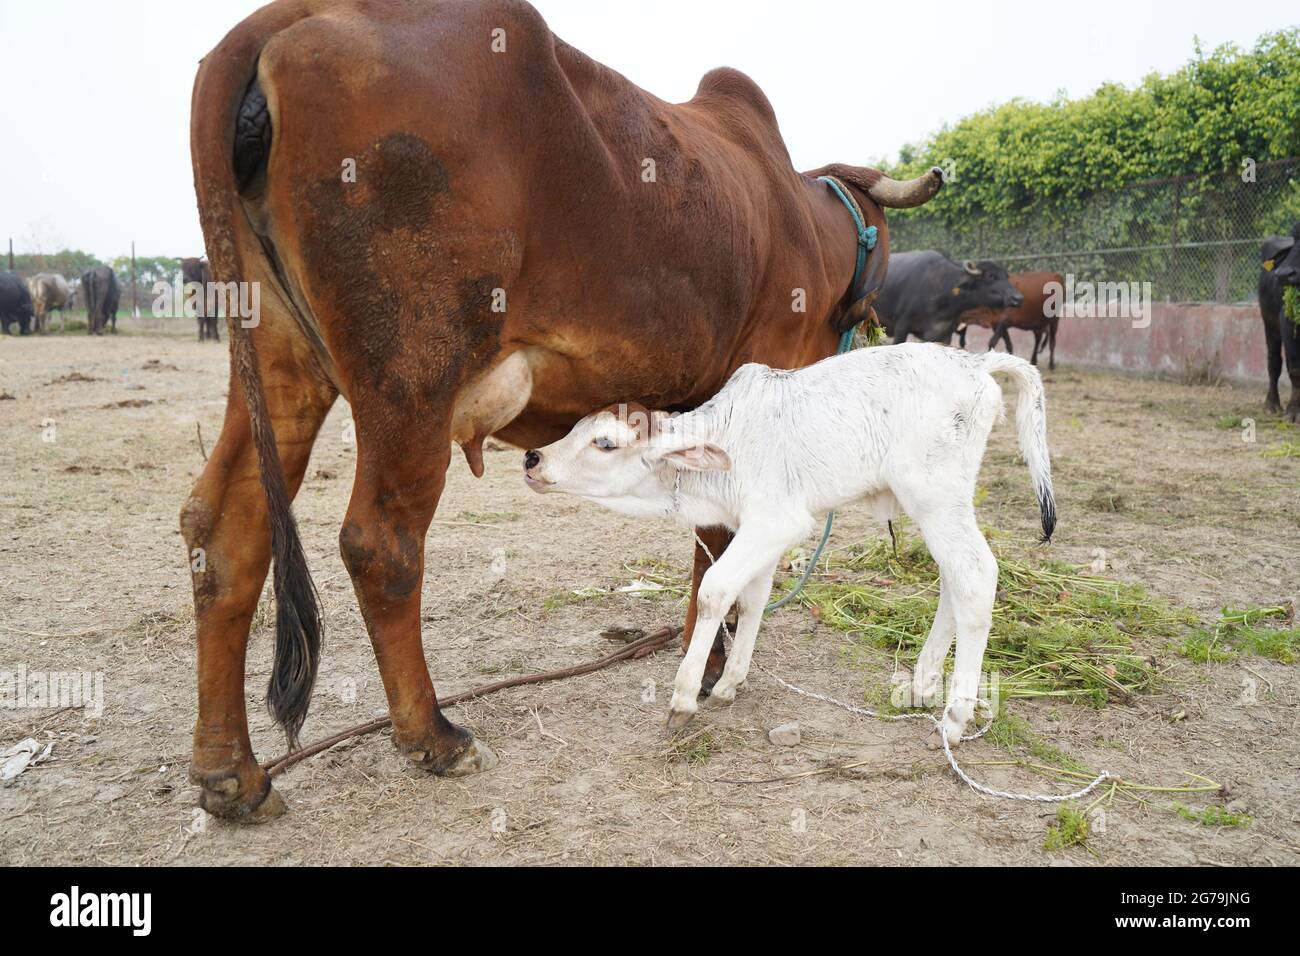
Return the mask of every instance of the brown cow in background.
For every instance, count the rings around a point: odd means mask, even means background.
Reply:
[[[320,609],[291,509],[319,428],[340,394],[351,404],[357,444],[357,470],[339,541],[387,693],[394,745],[417,765],[444,776],[476,773],[497,762],[491,750],[442,714],[421,642],[425,543],[456,442],[477,476],[487,436],[527,449],[554,442],[594,408],[635,398],[657,408],[691,409],[708,400],[746,361],[796,368],[833,354],[841,335],[865,316],[885,277],[889,237],[882,208],[924,204],[943,184],[938,170],[904,183],[867,168],[836,164],[801,174],[793,168],[771,104],[753,80],[730,68],[709,71],[688,103],[669,104],[555,37],[535,9],[516,0],[415,4],[399,0],[279,0],[242,21],[201,64],[193,93],[191,145],[198,204],[215,282],[259,283],[261,307],[255,323],[231,322],[232,371],[224,429],[180,516],[186,545],[205,554],[205,571],[192,575],[197,627],[198,705],[191,772],[205,810],[228,819],[263,820],[285,809],[254,754],[245,711],[245,656],[250,624],[270,565],[278,617],[268,707],[293,740],[305,719],[320,657]],[[686,641],[702,601],[715,620],[717,597],[697,593],[707,557],[698,549]],[[701,530],[716,555],[730,540],[725,527]],[[716,640],[709,670],[720,675],[726,652]],[[344,159],[355,161],[355,177],[339,175]],[[819,175],[835,177],[846,201]],[[855,283],[859,247],[866,261]]]
[[[1059,320],[1059,301],[1049,302],[1048,285],[1056,282],[1058,300],[1065,283],[1064,276],[1058,273],[1030,271],[1010,274],[1010,282],[1023,294],[1024,300],[1020,306],[1000,311],[985,309],[969,310],[961,315],[958,331],[960,347],[966,348],[965,336],[968,325],[976,325],[991,329],[993,333],[989,342],[989,350],[994,350],[999,339],[1004,340],[1008,354],[1013,352],[1009,332],[1012,328],[1032,331],[1034,335],[1034,347],[1031,361],[1035,366],[1045,337],[1049,348],[1049,369],[1055,369],[1054,356],[1055,342]]]

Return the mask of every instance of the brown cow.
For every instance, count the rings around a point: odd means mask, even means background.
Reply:
[[[1049,369],[1055,369],[1054,357],[1055,343],[1059,319],[1059,297],[1066,281],[1063,275],[1056,273],[1031,271],[1010,274],[1010,281],[1025,297],[1021,306],[1000,311],[985,309],[968,310],[960,316],[959,345],[965,349],[966,328],[971,325],[978,325],[993,330],[989,343],[989,350],[994,350],[1000,337],[1005,342],[1008,353],[1013,352],[1008,329],[1012,328],[1033,331],[1034,345],[1031,362],[1036,365],[1040,349],[1046,336],[1050,354]],[[1052,282],[1057,284],[1056,298],[1049,296],[1047,289]]]
[[[728,68],[707,73],[692,101],[669,105],[554,37],[536,10],[522,2],[409,3],[404,0],[280,0],[247,18],[202,62],[192,97],[192,157],[201,220],[215,280],[260,283],[261,314],[252,322],[232,321],[232,378],[222,434],[180,517],[194,563],[199,695],[192,768],[206,810],[228,818],[262,820],[284,809],[253,755],[245,715],[244,664],[249,625],[272,557],[278,631],[267,705],[293,741],[305,718],[320,651],[320,612],[290,509],[318,429],[339,393],[351,404],[359,455],[340,545],[378,662],[399,750],[435,773],[459,775],[487,769],[496,757],[440,712],[420,637],[425,537],[440,498],[455,441],[475,474],[482,474],[482,442],[489,434],[525,449],[551,443],[593,408],[631,397],[661,408],[688,409],[703,403],[746,361],[798,367],[833,353],[840,334],[866,315],[885,275],[889,240],[881,207],[920,205],[941,187],[938,171],[904,183],[870,169],[834,164],[804,175],[793,170],[768,99],[748,77]],[[838,176],[878,238],[853,289],[859,234],[849,211],[819,174]],[[715,529],[706,536],[717,553],[727,538]]]
[[[195,297],[196,315],[198,326],[198,340],[202,342],[209,338],[215,341],[220,341],[218,330],[218,317],[214,302],[213,315],[208,315],[208,293],[211,281],[211,275],[209,265],[206,259],[195,257],[180,258],[183,281],[187,287],[198,286],[201,293]]]

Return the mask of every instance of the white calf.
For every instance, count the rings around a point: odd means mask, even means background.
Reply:
[[[997,565],[976,521],[972,498],[988,435],[1003,413],[1001,390],[989,372],[1005,371],[1019,382],[1018,437],[1040,504],[1044,542],[1050,538],[1055,522],[1042,383],[1038,371],[1026,361],[1001,353],[972,354],[937,345],[913,343],[853,351],[796,371],[778,371],[755,363],[742,366],[713,399],[693,412],[676,416],[625,406],[588,415],[563,440],[525,455],[526,480],[535,491],[571,493],[624,513],[670,517],[689,527],[727,526],[736,537],[701,580],[694,637],[676,676],[668,726],[675,731],[694,715],[708,653],[719,624],[734,602],[739,615],[732,651],[709,700],[729,704],[746,675],[778,560],[788,548],[807,537],[828,511],[862,498],[882,522],[904,511],[913,518],[939,568],[941,587],[937,615],[917,663],[911,688],[913,702],[934,701],[941,691],[944,660],[955,637],[956,658],[944,733],[955,745],[973,714],[996,589]]]

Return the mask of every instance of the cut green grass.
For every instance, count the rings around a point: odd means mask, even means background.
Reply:
[[[1239,609],[1224,607],[1218,622],[1213,626],[1194,630],[1184,638],[1177,648],[1179,654],[1197,663],[1227,663],[1244,656],[1266,657],[1287,664],[1295,663],[1300,655],[1300,628],[1290,627],[1295,621],[1295,608],[1289,604],[1272,607]]]
[[[1087,849],[1086,841],[1090,833],[1090,825],[1084,813],[1066,804],[1062,804],[1058,809],[1055,822],[1049,825],[1043,845],[1044,850],[1055,852],[1077,845]]]
[[[1051,697],[1103,707],[1109,699],[1152,690],[1159,673],[1157,662],[1133,649],[1134,636],[1173,638],[1197,623],[1190,612],[1175,609],[1147,595],[1141,588],[1086,575],[1072,566],[1053,560],[1020,561],[992,542],[999,561],[998,596],[984,670],[998,675],[998,694],[1003,700],[1018,697]],[[928,634],[937,606],[937,569],[920,539],[900,537],[897,556],[886,539],[855,547],[829,559],[831,572],[859,572],[861,581],[811,584],[799,598],[825,623],[846,632],[861,645],[890,653],[902,663],[913,664]]]
[[[1252,824],[1253,818],[1246,814],[1233,812],[1222,806],[1212,805],[1199,811],[1179,803],[1174,803],[1174,809],[1177,814],[1187,820],[1198,823],[1203,826],[1214,827],[1247,828]]]
[[[1285,440],[1275,445],[1270,446],[1264,450],[1263,456],[1267,458],[1290,459],[1300,459],[1300,441]]]
[[[994,721],[987,735],[988,739],[1000,745],[1015,757],[1031,756],[1043,764],[1079,773],[1086,773],[1086,768],[1077,760],[1048,743],[1033,731],[1026,719],[1002,710]]]

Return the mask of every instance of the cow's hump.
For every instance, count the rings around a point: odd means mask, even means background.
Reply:
[[[694,101],[706,100],[717,97],[723,97],[748,106],[753,113],[760,117],[773,129],[777,129],[777,122],[774,110],[766,95],[754,80],[739,70],[729,67],[720,67],[709,71],[702,78],[697,88]]]

